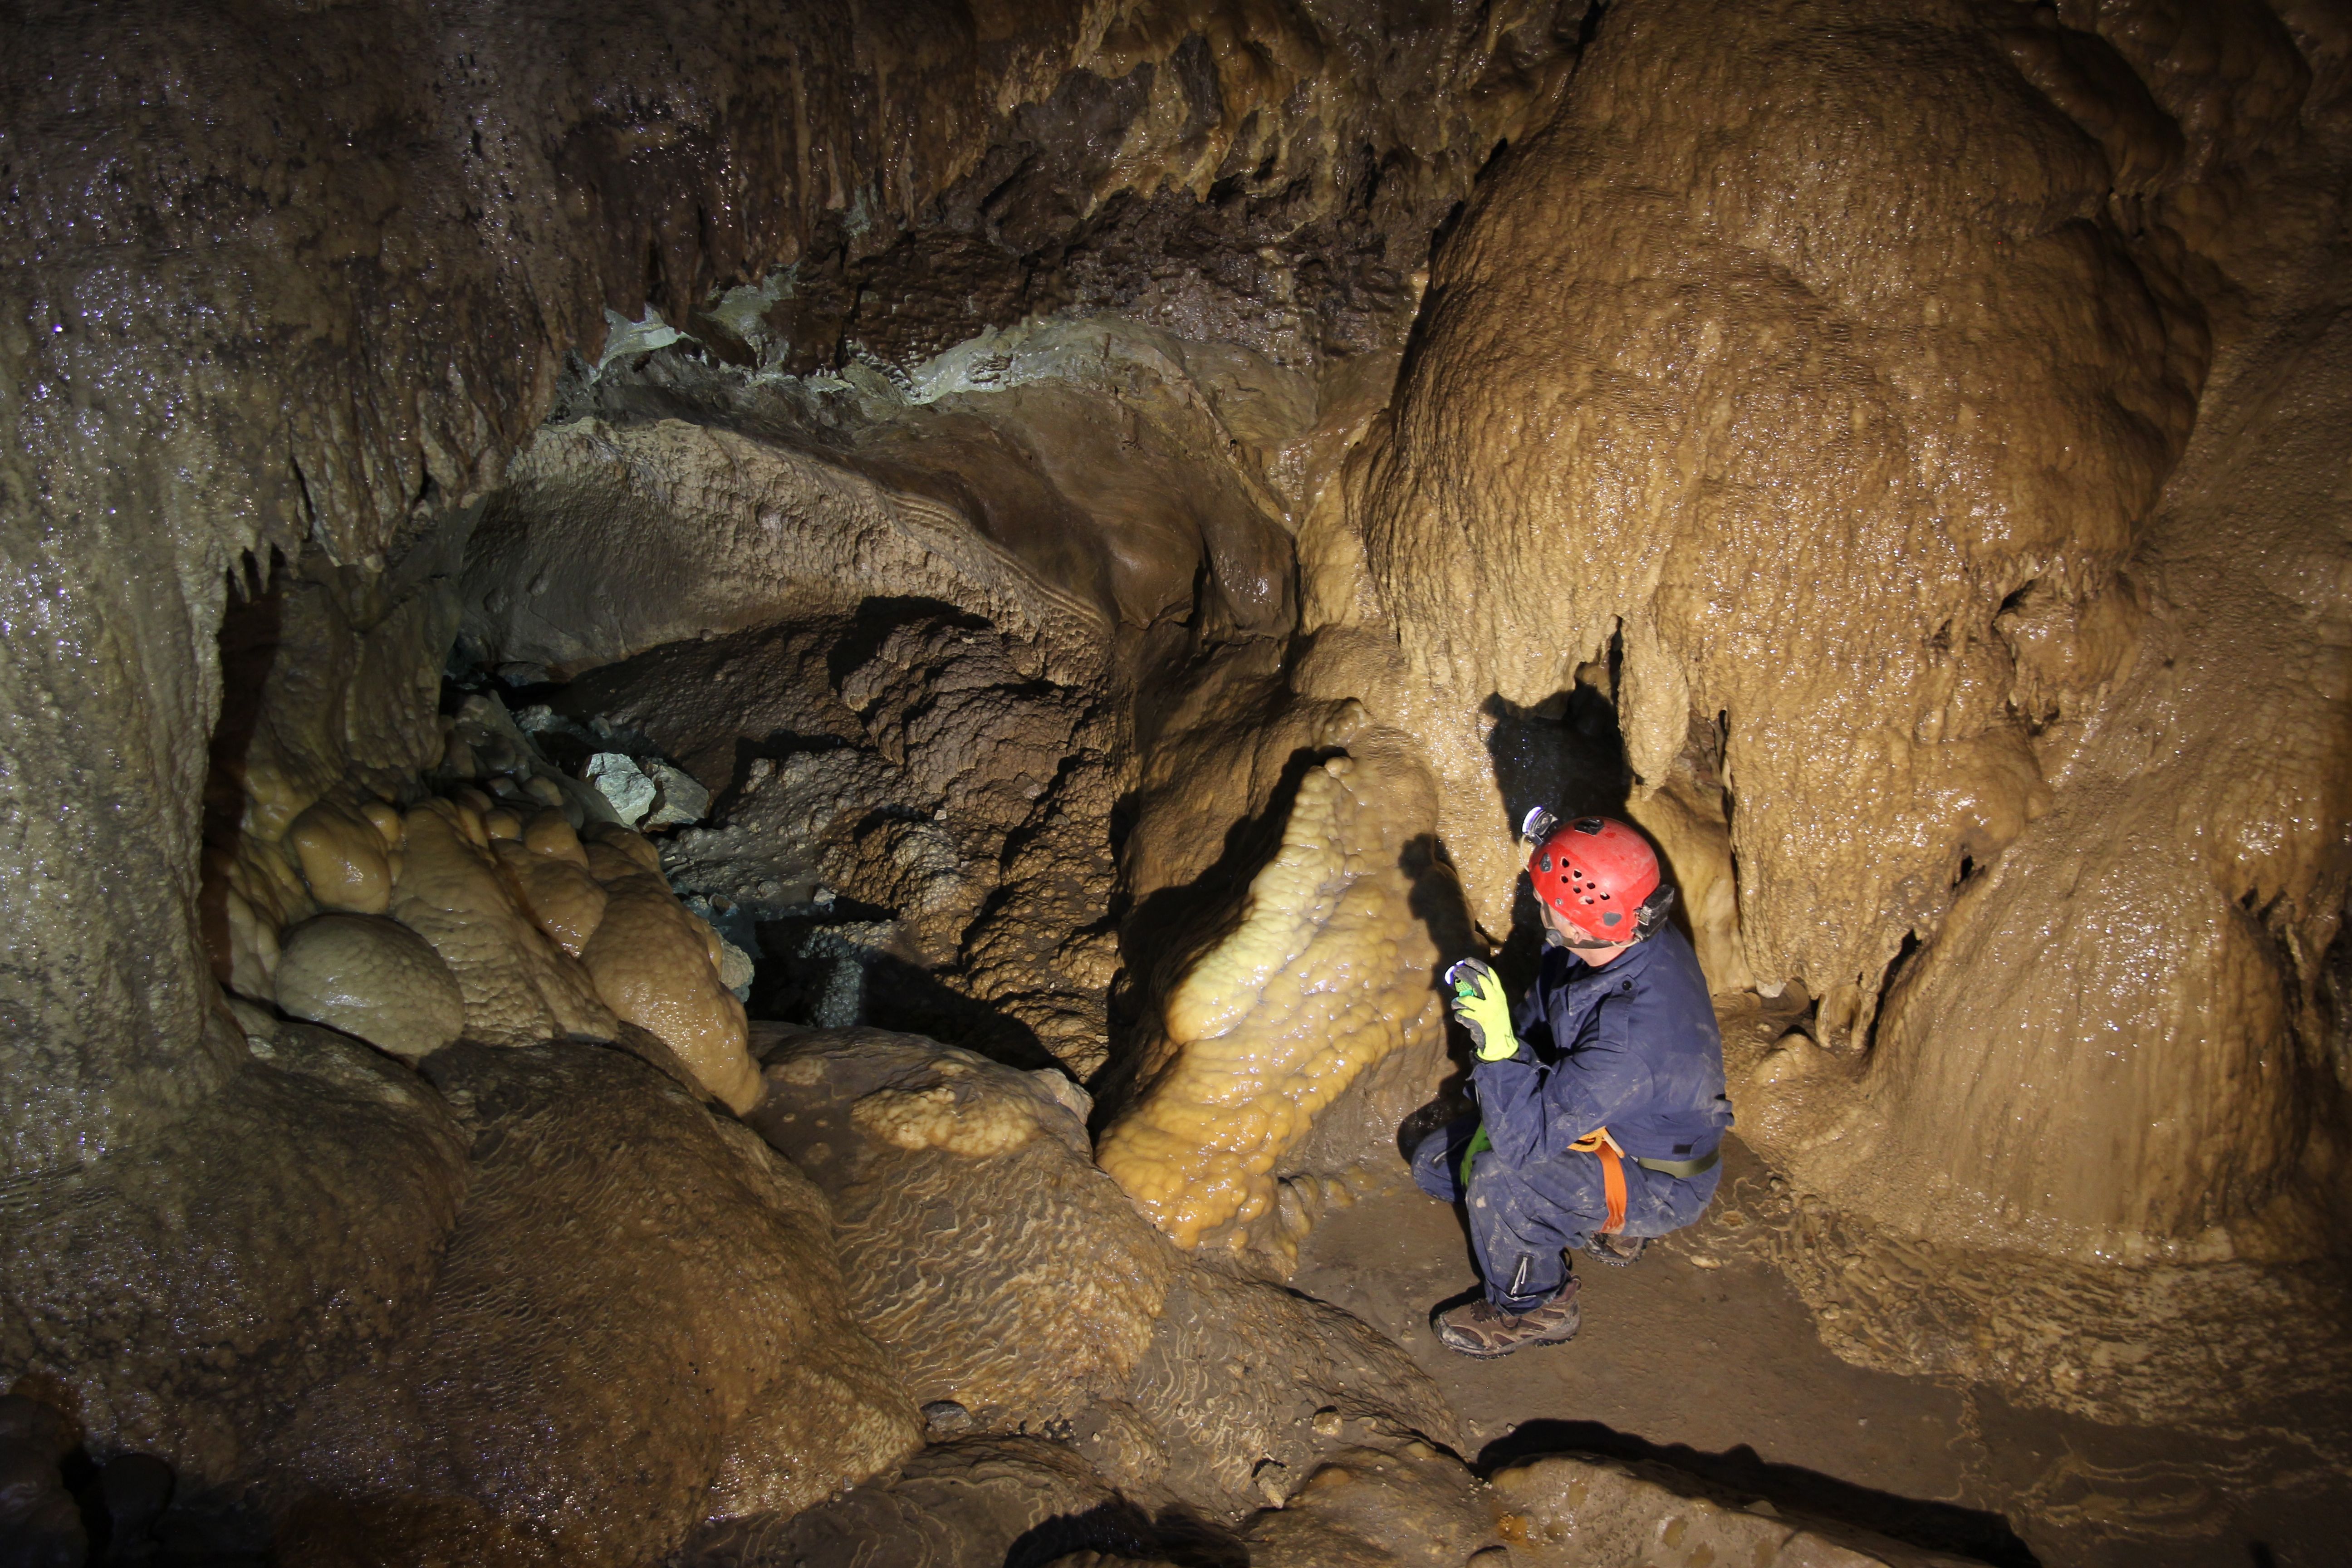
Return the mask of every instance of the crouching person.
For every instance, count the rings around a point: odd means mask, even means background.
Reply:
[[[1533,847],[1528,867],[1548,930],[1538,979],[1514,1012],[1489,965],[1471,959],[1448,971],[1453,1007],[1476,1047],[1471,1084],[1479,1113],[1445,1126],[1418,1145],[1412,1164],[1417,1184],[1433,1196],[1464,1205],[1484,1288],[1480,1299],[1432,1315],[1439,1340],[1460,1353],[1483,1359],[1573,1338],[1580,1321],[1567,1249],[1620,1267],[1636,1259],[1648,1239],[1696,1222],[1719,1182],[1719,1142],[1731,1121],[1718,1033],[1706,982],[1688,942],[1664,921],[1674,896],[1646,840],[1626,824],[1587,816],[1559,825],[1538,808],[1522,831]]]

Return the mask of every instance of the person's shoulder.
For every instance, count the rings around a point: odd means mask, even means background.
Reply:
[[[1681,975],[1697,980],[1704,985],[1703,974],[1693,944],[1678,928],[1669,924],[1650,938],[1648,942],[1658,945],[1659,949],[1653,964],[1654,968],[1664,966]]]
[[[1669,996],[1678,993],[1695,991],[1702,999],[1706,994],[1706,983],[1689,941],[1676,929],[1669,925],[1649,938],[1619,963],[1627,970],[1622,989],[1632,996]]]

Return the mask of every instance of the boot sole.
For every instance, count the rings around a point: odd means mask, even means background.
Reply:
[[[1611,1267],[1622,1268],[1633,1267],[1646,1254],[1646,1247],[1631,1257],[1622,1256],[1607,1247],[1596,1244],[1587,1246],[1580,1249],[1591,1260]]]
[[[1580,1316],[1570,1323],[1564,1333],[1558,1331],[1519,1342],[1497,1349],[1465,1343],[1450,1336],[1442,1329],[1435,1330],[1435,1336],[1445,1348],[1466,1358],[1483,1361],[1497,1360],[1524,1350],[1540,1346],[1561,1345],[1571,1342],[1580,1329]]]

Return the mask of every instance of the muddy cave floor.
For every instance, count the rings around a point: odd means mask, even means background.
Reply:
[[[1472,1287],[1475,1279],[1458,1211],[1423,1196],[1402,1177],[1321,1222],[1304,1244],[1292,1288],[1341,1306],[1400,1341],[1447,1394],[1482,1469],[1526,1454],[1570,1449],[1671,1462],[1782,1507],[1837,1516],[1899,1538],[1999,1563],[2064,1568],[2335,1567],[2352,1560],[2352,1478],[2274,1479],[2293,1468],[2273,1433],[2293,1430],[2296,1412],[2252,1412],[2242,1433],[2228,1436],[2169,1427],[2115,1426],[2018,1404],[1987,1385],[1864,1370],[1841,1361],[1819,1342],[1810,1310],[1777,1268],[1731,1248],[1717,1217],[1767,1172],[1736,1139],[1727,1144],[1727,1181],[1706,1221],[1656,1244],[1631,1268],[1600,1268],[1580,1258],[1583,1322],[1575,1342],[1479,1363],[1445,1351],[1427,1329],[1429,1307]]]

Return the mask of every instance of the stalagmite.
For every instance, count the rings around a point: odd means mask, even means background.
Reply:
[[[1285,1179],[1307,1173],[1297,1164],[1321,1121],[1346,1121],[1342,1096],[1397,1098],[1397,1116],[1430,1098],[1444,1060],[1444,1021],[1434,982],[1440,952],[1423,910],[1454,897],[1450,870],[1433,859],[1428,841],[1435,807],[1427,778],[1390,737],[1371,733],[1356,742],[1357,752],[1308,770],[1300,782],[1276,857],[1254,878],[1234,930],[1192,964],[1164,1004],[1164,1037],[1144,1064],[1139,1098],[1103,1134],[1100,1163],[1180,1246],[1258,1247],[1276,1255],[1295,1248],[1301,1215],[1281,1203]]]

